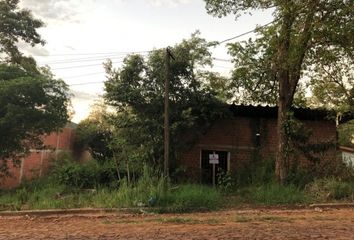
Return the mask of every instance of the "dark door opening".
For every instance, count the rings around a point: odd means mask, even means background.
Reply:
[[[221,171],[225,173],[228,171],[228,153],[229,152],[225,151],[224,151],[202,150],[201,155],[201,182],[204,184],[212,184],[213,182],[213,164],[210,163],[210,159],[209,155],[214,154],[214,153],[218,155],[219,164],[215,164],[215,168],[216,182],[217,184],[217,177],[220,173]]]

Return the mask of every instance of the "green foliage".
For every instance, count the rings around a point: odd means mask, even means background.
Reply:
[[[338,129],[338,142],[340,146],[345,146],[354,148],[354,120],[351,120],[346,123],[342,124],[339,125],[337,129]]]
[[[93,158],[100,162],[104,162],[104,161],[113,157],[112,151],[109,145],[112,138],[112,124],[109,122],[110,114],[106,105],[102,102],[97,102],[91,107],[91,111],[88,117],[80,122],[76,130],[75,140],[74,145],[76,149],[81,150],[89,150]]]
[[[200,209],[209,210],[214,210],[222,206],[222,197],[220,192],[216,189],[208,186],[196,185],[186,184],[188,185],[182,185],[178,187],[175,191],[172,191],[169,201],[167,201],[168,205],[164,206],[168,208],[167,210],[180,212],[191,211]]]
[[[157,172],[154,173],[151,169],[146,166],[145,165],[142,176],[140,177],[136,183],[130,184],[125,180],[123,180],[120,186],[118,194],[118,198],[120,199],[119,203],[121,207],[144,206],[149,206],[149,199],[152,198],[156,200],[156,204],[159,204],[164,198],[169,188],[169,182]]]
[[[221,197],[219,191],[210,187],[198,185],[191,185],[189,184],[172,187],[168,180],[158,173],[145,166],[144,169],[143,174],[136,183],[129,184],[124,180],[121,184],[117,196],[118,201],[117,203],[119,207],[136,207],[151,206],[159,208],[159,211],[171,211],[176,212],[190,211],[194,209],[214,209],[221,205]]]
[[[267,184],[256,187],[250,187],[246,189],[243,193],[248,201],[259,204],[271,205],[282,204],[295,204],[308,203],[311,199],[303,192],[293,185],[281,185],[274,183],[270,183],[272,184]]]
[[[204,209],[210,210],[218,208],[222,205],[222,197],[220,193],[217,189],[205,186],[197,185],[181,185],[173,187],[167,180],[158,173],[145,166],[143,173],[136,182],[129,184],[124,178],[117,188],[109,188],[98,184],[97,176],[95,180],[88,179],[88,176],[96,177],[87,172],[87,167],[83,166],[83,170],[76,170],[77,166],[70,166],[74,168],[73,173],[68,169],[69,165],[65,165],[68,166],[59,173],[62,175],[37,180],[30,183],[24,184],[17,189],[8,191],[3,191],[0,196],[0,210],[7,209],[15,210],[34,209],[69,208],[88,207],[99,207],[108,208],[131,207],[153,207],[161,212],[177,212],[190,211]],[[82,187],[91,187],[92,180],[96,185],[94,190],[82,189]]]
[[[228,45],[229,49],[229,53],[233,58],[234,68],[232,75],[230,86],[234,95],[236,102],[244,104],[255,104],[266,103],[275,105],[277,102],[279,87],[271,67],[273,55],[275,54],[276,50],[273,45],[264,44],[273,40],[269,37],[274,34],[275,28],[270,28],[270,27],[260,32],[264,35],[254,41],[250,40],[239,43],[237,42]]]
[[[239,169],[235,175],[236,180],[236,184],[239,188],[240,187],[251,185],[257,186],[258,185],[270,183],[274,182],[275,178],[274,169],[274,160],[275,159],[271,158],[262,159],[259,155],[255,154],[251,161],[243,166],[243,168]]]
[[[220,190],[225,193],[229,193],[234,189],[235,185],[235,180],[232,175],[231,172],[224,172],[220,169],[218,172],[217,177],[217,185]]]
[[[236,93],[241,95],[235,97],[241,97],[245,96],[246,100],[252,103],[265,102],[274,104],[275,94],[270,94],[276,91],[279,106],[278,119],[278,149],[276,161],[276,174],[279,181],[284,183],[289,167],[288,141],[286,132],[282,128],[287,114],[295,103],[305,103],[302,99],[296,101],[296,92],[303,88],[298,85],[304,85],[306,72],[317,72],[321,79],[324,74],[318,69],[333,69],[332,65],[336,63],[342,63],[353,60],[354,44],[354,24],[352,20],[354,16],[352,1],[342,0],[313,0],[293,1],[259,0],[252,1],[248,0],[205,0],[208,13],[220,17],[233,13],[237,18],[243,14],[255,10],[272,9],[274,21],[257,30],[258,38],[247,42],[230,44],[230,53],[234,57],[235,67],[233,78]],[[351,61],[349,67],[345,70],[351,72],[353,65]],[[353,105],[351,92],[349,107]],[[348,89],[352,92],[352,86],[348,83]],[[297,96],[304,97],[305,93],[301,93]],[[344,93],[349,93],[346,86]],[[341,71],[335,72],[341,76]],[[342,82],[337,77],[335,81]],[[337,97],[342,93],[336,92]]]
[[[313,105],[332,109],[335,109],[338,114],[343,114],[349,112],[354,112],[354,74],[352,70],[354,63],[354,59],[347,58],[345,59],[337,59],[337,56],[332,55],[341,54],[345,56],[345,54],[336,52],[329,52],[326,57],[329,59],[336,59],[332,61],[328,60],[331,63],[319,63],[315,71],[309,73],[311,80],[310,84],[313,92],[312,103]]]
[[[353,23],[349,19],[353,18],[354,12],[349,2],[341,0],[319,0],[315,6],[312,0],[298,2],[269,0],[265,1],[231,1],[225,1],[205,0],[208,13],[220,17],[233,13],[237,18],[247,12],[251,12],[256,9],[267,9],[272,8],[275,21],[267,26],[256,30],[257,38],[242,42],[229,44],[229,52],[234,59],[235,67],[233,73],[231,86],[238,102],[275,104],[277,102],[279,74],[282,69],[287,69],[290,74],[291,81],[295,81],[295,85],[299,85],[298,81],[302,74],[310,75],[310,84],[317,100],[325,104],[329,103],[333,107],[337,108],[342,105],[337,103],[349,98],[353,101],[350,91],[352,84],[352,75],[353,45]],[[300,91],[304,91],[305,81],[302,87],[297,86],[297,92],[294,103],[299,104],[298,99],[304,99],[304,95]],[[309,24],[310,18],[314,24]],[[287,46],[281,46],[284,42]],[[302,100],[300,105],[305,104]],[[319,14],[326,12],[326,15]],[[296,73],[297,77],[291,74]],[[293,87],[291,83],[288,87]]]
[[[42,68],[38,68],[34,59],[30,57],[24,57],[19,51],[17,45],[20,40],[32,45],[45,44],[36,30],[44,25],[40,20],[35,19],[28,10],[20,10],[18,7],[18,0],[0,0],[0,52],[3,58],[0,64],[0,161],[0,177],[7,173],[8,168],[7,159],[12,158],[14,166],[18,163],[17,159],[22,155],[26,154],[30,148],[41,148],[41,142],[40,135],[57,130],[65,125],[69,117],[67,108],[69,104],[69,97],[67,85],[62,80],[55,80],[53,76],[48,69]]]
[[[0,52],[6,54],[8,57],[7,61],[11,61],[12,63],[23,64],[24,59],[18,49],[17,45],[20,39],[21,40],[33,46],[37,44],[44,44],[44,42],[41,38],[36,29],[43,27],[44,23],[39,20],[34,18],[30,11],[17,8],[19,0],[1,0],[0,3]]]
[[[20,67],[10,66],[3,64],[0,67],[0,159],[4,159],[1,163],[3,169],[2,174],[6,169],[6,159],[27,153],[30,148],[41,148],[41,143],[40,135],[56,130],[66,124],[68,117],[69,96],[67,86],[63,81],[53,79],[44,75],[25,72]],[[11,70],[12,74],[7,73]]]
[[[333,178],[326,178],[324,179],[317,179],[311,183],[307,185],[305,189],[307,193],[313,197],[316,201],[321,201],[319,202],[334,200],[353,200],[354,196],[354,184],[351,182],[346,182]]]
[[[65,157],[60,161],[55,163],[55,165],[53,168],[52,178],[58,183],[64,185],[68,187],[72,187],[82,189],[95,188],[99,186],[113,187],[118,185],[118,179],[117,175],[116,168],[112,162],[108,161],[103,164],[100,164],[93,160],[82,164],[74,161],[69,157]]]
[[[105,84],[105,98],[108,103],[115,107],[117,114],[112,120],[116,132],[111,146],[120,162],[131,162],[142,161],[155,166],[161,165],[163,153],[163,109],[165,70],[165,49],[151,51],[146,59],[140,55],[131,55],[126,58],[121,69],[113,69],[110,61],[105,65],[108,78]],[[218,98],[218,92],[221,99],[220,91],[213,91],[212,86],[207,84],[206,80],[210,74],[200,69],[211,64],[212,60],[209,50],[210,43],[199,37],[198,31],[190,39],[184,40],[170,49],[176,59],[171,61],[171,70],[170,101],[171,159],[175,159],[176,153],[190,146],[191,142],[208,127],[216,119],[224,115],[226,108]]]

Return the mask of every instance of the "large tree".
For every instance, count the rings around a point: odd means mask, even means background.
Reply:
[[[276,85],[273,87],[278,89],[277,97],[278,113],[278,142],[275,171],[279,181],[283,183],[287,176],[288,164],[288,152],[289,138],[286,131],[286,126],[299,82],[305,71],[318,61],[322,61],[324,54],[329,51],[340,51],[349,57],[353,57],[354,43],[354,4],[352,0],[305,0],[301,1],[293,0],[205,0],[208,13],[221,17],[222,16],[232,13],[239,17],[243,12],[266,9],[273,9],[275,21],[270,25],[259,32],[262,38],[266,40],[262,46],[265,51],[253,53],[259,59],[267,62],[266,69],[262,69],[258,74],[265,79],[267,84],[269,85],[268,81],[274,81]],[[248,64],[251,72],[257,71],[257,59],[252,64]],[[251,59],[243,59],[247,63]],[[344,56],[336,56],[336,58],[340,58]],[[251,68],[253,64],[256,68]]]
[[[37,44],[45,44],[44,40],[42,39],[37,31],[38,28],[43,27],[44,23],[40,20],[34,18],[29,10],[23,9],[19,9],[18,4],[20,0],[1,0],[0,3],[0,53],[4,53],[3,56],[5,61],[18,64],[23,61],[22,54],[18,49],[17,44],[19,41],[23,41],[33,46]]]
[[[0,52],[2,59],[0,66],[0,175],[7,173],[8,167],[8,160],[12,159],[14,163],[31,149],[41,147],[41,135],[56,130],[65,125],[68,118],[68,112],[69,96],[67,86],[63,81],[55,79],[48,69],[37,67],[35,60],[30,57],[25,57],[19,50],[17,46],[18,41],[22,40],[32,45],[44,43],[37,32],[37,29],[43,25],[41,21],[34,18],[29,11],[17,9],[18,0],[4,0],[0,2]]]
[[[165,66],[165,49],[158,49],[149,53],[146,57],[139,55],[131,55],[125,59],[122,68],[114,70],[109,62],[106,66],[108,80],[105,85],[106,89],[105,99],[119,111],[114,121],[117,131],[116,144],[112,144],[114,149],[120,149],[122,156],[129,156],[133,158],[148,161],[152,164],[161,166],[163,154],[163,123],[164,83],[166,75]],[[199,69],[212,63],[212,58],[208,48],[210,44],[194,33],[191,38],[171,48],[175,60],[171,60],[170,107],[171,145],[171,158],[174,159],[177,153],[189,144],[192,139],[206,127],[210,125],[213,120],[223,114],[223,104],[217,98],[218,93],[213,91],[206,80],[211,75]]]

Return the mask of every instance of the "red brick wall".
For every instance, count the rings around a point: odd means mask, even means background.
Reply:
[[[58,151],[72,150],[73,143],[75,131],[75,129],[67,127],[57,133],[58,132],[54,132],[48,135],[43,136],[43,142],[46,149],[40,150],[31,150],[30,154],[21,160],[21,166],[15,166],[8,160],[8,165],[10,169],[11,176],[0,180],[0,188],[10,188],[18,186],[22,182],[26,180],[30,180],[35,178],[46,174],[50,166],[51,159],[55,159],[56,153],[60,152]]]
[[[186,152],[182,154],[177,161],[177,166],[181,166],[186,168],[186,172],[189,178],[199,181],[201,172],[200,163],[201,151],[206,150],[225,151],[229,152],[230,162],[230,171],[235,172],[239,169],[252,158],[257,146],[256,132],[260,134],[258,141],[260,145],[259,152],[263,158],[274,158],[277,145],[277,137],[276,132],[277,120],[270,118],[257,119],[245,117],[234,117],[236,118],[225,120],[220,120],[214,123],[212,127]],[[310,142],[320,142],[332,140],[336,141],[336,130],[335,123],[330,121],[303,121],[306,127],[312,130],[313,134]],[[335,159],[335,150],[326,153],[322,158],[331,159]],[[301,162],[307,162],[305,156],[299,156]]]

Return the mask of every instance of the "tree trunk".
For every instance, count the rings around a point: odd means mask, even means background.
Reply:
[[[288,115],[290,111],[290,107],[288,103],[285,99],[279,98],[278,107],[277,133],[278,140],[277,153],[275,165],[275,171],[278,183],[284,184],[287,176],[288,170],[288,157],[289,159],[288,150],[288,145],[289,143],[287,134],[285,130],[284,125],[288,120]]]
[[[119,182],[121,182],[121,178],[119,170],[119,164],[116,157],[115,153],[113,153],[113,156],[115,164],[117,174]]]

